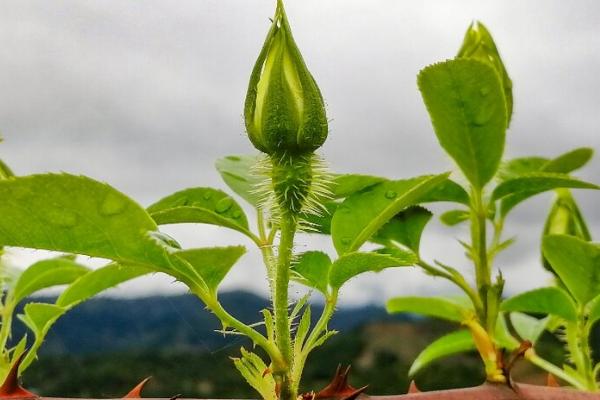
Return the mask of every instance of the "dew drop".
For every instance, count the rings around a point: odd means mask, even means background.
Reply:
[[[344,245],[349,245],[351,242],[352,241],[351,238],[347,237],[345,237],[341,239],[341,243]]]
[[[486,110],[486,108],[484,108],[480,110],[480,111],[475,117],[473,120],[474,125],[478,126],[482,126],[487,124],[490,120],[491,119],[493,114],[490,110]]]
[[[480,88],[480,92],[481,96],[487,96],[490,92],[491,90],[489,86],[484,86]]]
[[[70,228],[75,226],[78,222],[78,218],[76,214],[70,211],[62,209],[51,209],[47,215],[48,221],[52,224],[62,228]]]
[[[108,193],[101,204],[99,211],[101,215],[108,216],[112,216],[117,215],[123,212],[127,205],[125,201],[119,196],[113,193]]]
[[[210,192],[205,192],[202,196],[203,199],[206,200],[210,200],[212,196]]]
[[[242,214],[241,213],[239,210],[235,210],[232,214],[232,218],[236,219],[240,218]]]
[[[226,197],[218,201],[216,205],[215,206],[215,210],[217,213],[221,213],[221,214],[226,212],[233,206],[233,202],[231,198]]]
[[[392,190],[388,190],[387,192],[386,190],[385,197],[388,199],[393,199],[397,197],[397,192]]]
[[[174,239],[170,236],[162,232],[158,231],[152,231],[154,232],[149,232],[150,237],[157,241],[159,244],[174,248],[175,249],[181,249],[181,247],[179,243]]]

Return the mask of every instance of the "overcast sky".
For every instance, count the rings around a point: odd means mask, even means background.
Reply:
[[[68,171],[106,181],[146,205],[176,190],[196,186],[224,187],[212,166],[220,156],[254,152],[243,130],[242,107],[250,71],[264,40],[274,8],[275,0],[238,0],[148,1],[120,0],[89,1],[3,0],[0,4],[0,131],[6,142],[0,144],[0,156],[20,175],[50,171]],[[591,146],[600,151],[600,1],[495,1],[287,0],[286,5],[295,38],[327,101],[331,135],[321,151],[335,172],[358,172],[399,178],[454,169],[438,145],[416,86],[416,73],[427,64],[453,57],[461,44],[465,29],[474,18],[483,21],[493,34],[514,84],[515,112],[507,138],[506,157],[530,155],[554,156],[574,147]],[[525,204],[510,217],[505,236],[517,235],[519,242],[496,261],[506,277],[508,293],[539,286],[548,281],[539,264],[539,235],[552,196],[543,194]],[[343,293],[345,303],[379,302],[394,295],[450,292],[452,288],[409,268],[365,276],[350,283]],[[439,258],[469,271],[457,240],[466,232],[432,223],[424,235],[425,258]],[[237,234],[216,227],[181,226],[164,228],[187,247],[248,243]],[[223,286],[264,292],[266,286],[257,252],[253,248],[234,270]],[[165,277],[152,277],[127,284],[116,293],[130,295],[184,290]],[[576,192],[596,238],[600,235],[600,193]],[[302,237],[297,244],[298,252],[311,247],[332,249],[326,239]],[[594,159],[578,176],[600,183],[600,161]],[[26,263],[33,257],[20,254],[16,262]]]

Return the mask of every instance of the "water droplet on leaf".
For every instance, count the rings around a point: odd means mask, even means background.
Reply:
[[[235,210],[232,214],[232,218],[236,219],[241,217],[242,214],[241,213],[239,210]]]
[[[341,243],[344,245],[349,245],[351,243],[352,239],[348,237],[345,237],[341,239]]]
[[[387,192],[386,190],[385,197],[388,199],[393,199],[397,197],[397,192],[392,190],[388,190]]]
[[[203,199],[206,200],[210,200],[212,196],[210,192],[205,192],[202,196]]]
[[[215,211],[218,213],[224,213],[228,211],[233,205],[233,202],[231,198],[226,197],[218,201],[215,207]]]
[[[484,86],[480,88],[480,94],[483,96],[487,96],[490,92],[491,90],[489,86]]]
[[[125,201],[119,196],[113,193],[108,193],[101,204],[99,211],[101,215],[108,216],[113,216],[119,214],[123,212],[127,205]]]

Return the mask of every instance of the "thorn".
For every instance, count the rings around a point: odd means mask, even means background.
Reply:
[[[26,351],[16,359],[8,373],[3,383],[0,387],[0,399],[37,399],[40,397],[35,394],[24,389],[19,383],[19,376],[18,371],[26,353]]]
[[[416,393],[420,393],[421,391],[417,386],[414,380],[413,379],[410,383],[407,394]]]
[[[336,372],[330,384],[314,395],[314,399],[316,399],[354,400],[367,389],[368,385],[357,389],[348,384],[348,376],[351,367],[349,366],[344,370],[342,370],[341,365],[338,365]]]
[[[148,377],[144,379],[133,388],[130,392],[125,395],[122,399],[137,399],[142,398],[141,392],[147,383],[151,378],[152,377]]]
[[[549,372],[547,376],[546,385],[549,387],[560,387],[560,385],[554,376],[550,373]]]

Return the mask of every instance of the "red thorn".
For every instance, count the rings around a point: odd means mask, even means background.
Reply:
[[[421,391],[417,386],[414,380],[413,379],[410,383],[409,388],[407,393],[409,394],[414,393],[420,393]]]
[[[151,378],[152,377],[147,377],[135,386],[130,392],[125,395],[122,399],[137,399],[142,398],[141,392],[147,383]]]
[[[37,399],[40,397],[35,394],[26,390],[20,386],[19,381],[19,376],[18,372],[22,361],[26,353],[22,353],[16,360],[13,364],[5,379],[3,383],[0,387],[0,399]]]
[[[546,383],[548,387],[560,387],[560,385],[556,379],[553,374],[548,373]]]
[[[368,385],[357,389],[348,384],[348,376],[350,369],[350,365],[344,370],[342,370],[341,365],[338,365],[336,372],[330,384],[314,395],[314,399],[323,399],[346,400],[354,400],[367,389]]]

